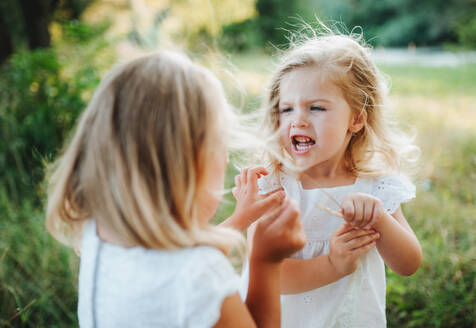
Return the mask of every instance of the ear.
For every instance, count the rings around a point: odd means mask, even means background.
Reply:
[[[367,115],[366,111],[362,111],[362,112],[354,114],[351,119],[349,126],[349,131],[352,133],[356,133],[358,132],[363,128],[365,124],[367,119]]]

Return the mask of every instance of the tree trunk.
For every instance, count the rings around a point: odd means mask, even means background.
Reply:
[[[20,0],[19,3],[23,14],[28,43],[30,49],[43,48],[50,46],[50,36],[48,28],[53,16],[55,10],[58,4],[58,0]]]
[[[0,14],[0,66],[9,56],[9,55],[13,53],[13,42],[8,29],[7,25],[3,19],[3,18]]]

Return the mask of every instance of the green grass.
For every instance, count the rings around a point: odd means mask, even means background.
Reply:
[[[416,181],[418,198],[403,207],[404,213],[420,239],[424,252],[424,259],[421,267],[413,277],[402,277],[388,271],[387,311],[389,327],[473,327],[475,323],[476,292],[475,287],[476,263],[475,222],[476,214],[476,130],[476,65],[454,68],[429,68],[409,66],[386,66],[381,69],[391,76],[393,85],[391,96],[396,108],[397,117],[406,124],[416,129],[418,143],[423,150]],[[10,196],[0,189],[0,326],[11,327],[77,327],[76,311],[78,258],[73,252],[52,239],[44,229],[44,211],[27,199],[14,206],[9,200]],[[246,89],[245,107],[248,111],[258,107],[264,84],[268,80],[272,59],[260,53],[250,54],[230,57],[237,67],[236,76]],[[215,218],[217,223],[232,213],[234,204],[232,195],[227,195]],[[226,187],[232,187],[235,169],[230,165],[226,179]],[[240,98],[235,95],[234,102]]]
[[[27,200],[19,207],[11,204],[4,193],[0,191],[0,212],[2,216],[0,223],[0,327],[70,327],[76,325],[76,320],[78,258],[73,252],[52,239],[46,231],[44,224],[44,214],[42,208],[35,208]]]
[[[423,96],[431,98],[436,97],[453,97],[457,95],[476,95],[476,85],[475,81],[476,71],[476,64],[454,67],[426,67],[407,65],[409,66],[389,66],[383,65],[379,67],[384,73],[391,77],[392,83],[392,93],[404,96]]]

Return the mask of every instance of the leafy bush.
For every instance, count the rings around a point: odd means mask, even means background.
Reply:
[[[259,30],[259,26],[256,19],[248,19],[238,23],[234,23],[229,25],[224,26],[222,31],[222,35],[220,39],[220,44],[222,48],[228,51],[233,52],[240,52],[258,48],[261,48],[264,42],[263,42],[261,33],[257,32]]]
[[[78,259],[71,250],[61,245],[50,236],[45,229],[42,199],[44,195],[41,186],[44,173],[44,162],[52,160],[71,131],[77,118],[86,105],[99,81],[102,70],[108,67],[112,61],[108,43],[101,38],[108,25],[92,26],[73,21],[64,24],[61,29],[62,35],[52,48],[14,54],[6,65],[0,68],[0,210],[2,216],[0,223],[0,327],[77,327],[76,311]]]
[[[476,48],[476,9],[469,12],[466,19],[464,19],[456,25],[456,31],[458,35],[458,38],[461,44],[469,48]]]
[[[474,48],[476,44],[476,27],[474,1],[470,0],[459,0],[452,2],[444,0],[426,0],[422,1],[402,0],[384,0],[380,1],[366,0],[359,1],[347,0],[334,1],[318,0],[311,1],[307,0],[285,1],[281,0],[260,0],[256,2],[258,16],[243,22],[226,27],[223,32],[223,46],[228,50],[246,50],[252,48],[257,44],[265,46],[271,43],[279,47],[287,45],[286,34],[283,29],[292,31],[297,28],[292,23],[298,23],[296,16],[302,17],[307,22],[312,24],[317,16],[331,26],[333,21],[342,22],[350,29],[361,25],[367,40],[374,45],[380,45],[394,47],[405,47],[412,43],[418,46],[437,46],[446,43],[457,43]]]
[[[40,182],[43,177],[43,161],[51,159],[61,146],[79,114],[84,108],[92,92],[99,82],[99,68],[93,65],[98,61],[93,58],[108,44],[103,41],[95,42],[105,28],[95,29],[78,22],[71,22],[64,26],[65,38],[61,46],[29,52],[23,51],[12,56],[7,64],[0,69],[0,168],[0,180],[10,196],[11,201],[19,202],[29,195],[35,195]],[[73,45],[75,49],[64,51]],[[80,52],[75,52],[83,45]]]

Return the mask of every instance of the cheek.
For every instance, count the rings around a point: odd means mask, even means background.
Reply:
[[[289,134],[289,129],[285,126],[280,126],[278,131],[279,135],[279,140],[282,146],[287,147],[288,147],[290,143]]]

